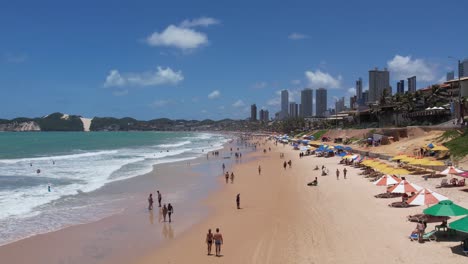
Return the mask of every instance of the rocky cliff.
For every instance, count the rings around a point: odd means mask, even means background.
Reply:
[[[39,126],[36,122],[32,121],[27,121],[29,122],[15,122],[4,124],[0,124],[0,131],[10,131],[14,132],[27,131],[41,131],[40,127]]]

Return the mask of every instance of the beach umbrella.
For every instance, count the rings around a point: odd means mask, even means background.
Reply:
[[[392,172],[396,170],[396,168],[391,167],[386,167],[388,168],[381,169],[380,172],[388,174],[395,174]]]
[[[423,165],[428,166],[441,166],[445,165],[444,162],[435,160],[431,160],[431,161]]]
[[[402,180],[397,177],[393,175],[388,175],[388,174],[383,176],[376,181],[375,180],[374,185],[379,186],[386,186],[396,184],[400,182]]]
[[[448,200],[448,198],[440,194],[428,189],[424,188],[416,193],[414,196],[409,199],[408,199],[407,203],[411,205],[427,205],[436,204],[441,201],[446,200]]]
[[[403,158],[399,161],[410,163],[409,162],[416,160],[415,158],[411,157],[405,157],[407,158]]]
[[[389,189],[388,192],[395,193],[406,193],[417,192],[423,188],[415,184],[413,184],[405,180],[402,180],[397,184]]]
[[[407,170],[402,168],[397,168],[399,169],[394,169],[396,170],[392,171],[393,174],[400,175],[407,175],[411,174],[411,172]]]
[[[348,146],[344,148],[346,151],[352,151],[352,148]]]
[[[449,227],[452,229],[466,233],[468,233],[468,217],[464,217],[449,224]]]
[[[364,165],[370,164],[369,165],[374,163],[375,161],[371,159],[367,159],[363,161],[360,163]]]
[[[388,167],[388,165],[384,163],[381,163],[371,166],[372,168],[376,169],[380,170],[378,169],[383,169]]]
[[[468,178],[468,172],[465,172],[457,174],[459,176],[466,178]]]
[[[358,159],[360,156],[356,154],[354,155],[352,155],[351,159],[354,160]]]
[[[408,164],[413,165],[424,165],[430,162],[431,161],[423,158],[421,159],[415,159],[409,162],[408,163]]]
[[[400,160],[404,158],[407,158],[408,156],[403,154],[401,155],[399,155],[392,157],[392,160]]]
[[[450,150],[446,147],[442,145],[438,145],[434,147],[430,150],[435,151],[446,151]]]
[[[441,172],[441,174],[447,175],[451,174],[455,174],[462,173],[465,171],[456,168],[453,166],[449,166],[448,168]]]
[[[340,145],[338,145],[334,147],[336,148],[334,149],[343,149],[344,147]]]
[[[437,204],[430,207],[422,211],[425,214],[436,216],[456,216],[467,215],[468,213],[468,209],[465,208],[455,204],[453,201],[449,200],[445,200],[441,201]]]

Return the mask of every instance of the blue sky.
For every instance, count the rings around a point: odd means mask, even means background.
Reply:
[[[11,1],[0,8],[0,105],[0,118],[11,118],[19,116],[37,117],[57,111],[89,117],[99,116],[132,117],[145,120],[162,117],[196,119],[248,118],[250,104],[255,103],[273,113],[279,110],[279,90],[290,89],[292,99],[299,101],[299,91],[306,87],[314,88],[324,87],[329,89],[329,107],[336,97],[352,95],[356,78],[362,77],[366,88],[369,69],[390,67],[391,84],[395,90],[397,80],[417,75],[418,89],[445,78],[445,72],[456,69],[456,61],[447,57],[468,58],[468,37],[466,33],[468,1],[352,1],[280,1],[232,1],[225,3],[218,1],[76,1],[47,1]]]

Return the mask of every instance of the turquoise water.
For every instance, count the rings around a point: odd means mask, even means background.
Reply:
[[[8,228],[0,228],[0,245],[33,234],[55,230],[70,223],[76,223],[78,218],[82,223],[85,213],[95,216],[108,214],[105,204],[107,200],[101,201],[91,200],[85,195],[113,182],[138,176],[152,171],[153,165],[192,159],[204,155],[209,151],[219,149],[228,140],[224,136],[208,133],[170,132],[40,132],[36,133],[0,133],[0,225]],[[48,225],[44,226],[45,221]]]

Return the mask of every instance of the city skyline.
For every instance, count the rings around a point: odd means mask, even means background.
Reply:
[[[130,117],[145,120],[163,117],[175,119],[243,119],[249,116],[250,104],[255,102],[258,109],[268,109],[271,115],[281,110],[281,90],[288,90],[288,101],[301,102],[301,91],[305,88],[316,90],[322,87],[327,89],[327,105],[333,106],[337,98],[345,97],[346,101],[356,94],[356,80],[362,78],[361,95],[371,97],[367,72],[375,67],[388,68],[390,85],[396,93],[396,82],[416,76],[418,89],[447,80],[447,72],[454,71],[454,77],[458,77],[457,60],[461,61],[462,75],[468,75],[468,48],[464,44],[468,38],[455,27],[464,22],[464,12],[468,5],[462,1],[456,9],[445,3],[434,1],[417,2],[397,1],[372,6],[368,0],[358,4],[343,1],[339,11],[333,3],[290,2],[286,5],[274,3],[267,5],[242,1],[227,5],[207,0],[195,5],[188,1],[161,3],[143,1],[137,5],[129,1],[115,5],[110,1],[83,1],[73,4],[56,1],[46,0],[39,3],[32,1],[4,3],[0,12],[0,27],[5,36],[0,47],[0,96],[4,99],[0,107],[0,118],[38,117],[57,112],[93,117],[97,116]],[[396,18],[392,15],[397,13],[403,5],[413,16]],[[448,41],[437,36],[435,31],[457,36],[456,41]],[[436,18],[445,13],[451,13],[450,20]],[[314,95],[312,105],[315,110],[317,97]],[[360,17],[353,15],[362,12],[367,15]],[[323,23],[324,27],[316,27],[317,23]],[[414,39],[410,43],[399,40]]]

